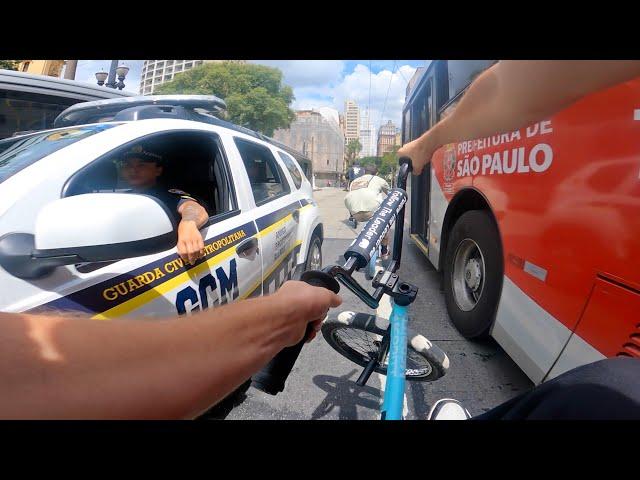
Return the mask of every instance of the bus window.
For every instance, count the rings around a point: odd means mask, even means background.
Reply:
[[[422,89],[422,91],[417,94],[411,108],[411,125],[410,134],[412,140],[421,136],[424,132],[430,128],[431,108],[432,93],[431,92],[431,80],[429,80]]]
[[[448,71],[449,95],[449,99],[453,98],[470,84],[477,76],[497,61],[493,60],[449,60],[447,63]]]
[[[0,93],[0,138],[11,137],[15,132],[44,130],[51,127],[55,118],[69,106],[78,102],[78,100],[67,98],[56,98],[23,92],[5,91]]]

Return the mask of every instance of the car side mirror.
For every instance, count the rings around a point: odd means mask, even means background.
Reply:
[[[176,247],[177,233],[169,211],[160,201],[151,196],[127,193],[92,193],[64,198],[45,205],[36,218],[34,233],[10,233],[0,237],[0,266],[16,277],[28,279],[41,278],[49,274],[58,266],[78,263],[111,261],[156,253]]]

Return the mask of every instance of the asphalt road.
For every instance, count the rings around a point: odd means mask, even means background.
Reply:
[[[424,419],[431,405],[440,398],[455,398],[463,402],[472,415],[476,415],[533,387],[533,385],[501,348],[493,341],[479,343],[465,340],[449,322],[441,288],[440,276],[409,238],[406,231],[400,277],[420,287],[418,297],[411,307],[411,327],[441,347],[449,357],[451,365],[446,376],[432,383],[408,382],[406,395],[407,419]],[[230,412],[225,411],[219,418],[234,419],[278,419],[303,420],[314,419],[379,419],[379,406],[383,398],[384,379],[374,372],[365,388],[354,384],[362,369],[338,354],[319,335],[314,341],[305,346],[287,382],[285,391],[276,396],[270,396],[251,387]],[[342,254],[357,233],[346,222],[347,212],[343,204],[344,192],[333,187],[314,192],[321,209],[326,237],[323,246],[323,264],[342,262]],[[339,309],[372,312],[344,287],[341,291],[344,303]],[[364,283],[364,275],[356,273],[358,281]]]

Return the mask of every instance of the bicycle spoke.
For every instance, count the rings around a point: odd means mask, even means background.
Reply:
[[[333,335],[336,340],[342,345],[345,350],[349,350],[360,356],[365,363],[373,357],[378,357],[383,336],[358,329],[348,328],[336,330]],[[407,354],[406,372],[407,376],[427,376],[431,374],[432,368],[429,362],[417,352],[409,348]],[[386,370],[388,363],[389,352],[387,351],[379,365]]]

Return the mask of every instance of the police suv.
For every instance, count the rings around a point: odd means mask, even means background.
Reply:
[[[323,228],[310,184],[295,158],[296,152],[264,136],[215,117],[226,105],[215,96],[148,96],[86,102],[72,106],[60,114],[54,125],[58,128],[0,141],[0,311],[17,312],[78,311],[97,319],[133,316],[189,314],[236,300],[274,292],[286,280],[298,275],[302,270],[320,268]],[[170,191],[185,192],[204,206],[211,218],[201,230],[204,240],[204,256],[191,266],[176,254],[176,220],[165,204],[154,196],[131,192],[119,174],[118,163],[128,151],[151,151],[163,159],[161,182]]]

